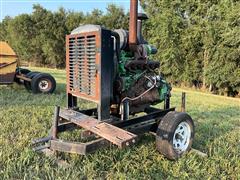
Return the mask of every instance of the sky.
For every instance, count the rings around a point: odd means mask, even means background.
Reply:
[[[0,22],[6,15],[13,17],[20,14],[25,13],[31,13],[33,4],[39,4],[45,8],[49,10],[56,11],[59,7],[63,7],[68,10],[81,11],[86,12],[90,12],[95,8],[97,8],[104,11],[106,10],[107,5],[113,3],[118,5],[121,6],[127,10],[129,10],[129,5],[130,0],[0,0]]]

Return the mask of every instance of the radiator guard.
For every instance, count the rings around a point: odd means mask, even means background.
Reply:
[[[97,103],[99,111],[99,119],[105,119],[109,118],[110,106],[110,101],[112,89],[113,56],[113,39],[111,35],[111,31],[96,25],[85,25],[73,30],[71,34],[66,37],[66,60],[67,82],[67,93],[75,97],[87,100],[93,102]],[[104,106],[104,108],[100,107]]]

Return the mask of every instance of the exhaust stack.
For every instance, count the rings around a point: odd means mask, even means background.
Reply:
[[[131,50],[133,50],[137,44],[137,22],[138,6],[138,0],[131,0],[130,3],[130,12],[129,29],[129,46]]]

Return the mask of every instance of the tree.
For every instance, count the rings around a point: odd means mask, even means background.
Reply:
[[[107,11],[105,15],[103,16],[102,21],[102,22],[105,26],[106,27],[110,29],[118,29],[122,28],[123,29],[127,29],[128,27],[128,17],[125,13],[123,8],[121,7],[119,7],[113,4],[109,4],[107,8]]]
[[[28,60],[28,62],[31,58],[33,51],[32,45],[33,31],[33,23],[30,16],[27,14],[23,14],[18,16],[13,19],[9,19],[5,30],[6,30],[5,38],[11,46],[17,53],[20,59]]]
[[[228,95],[235,95],[240,92],[240,55],[239,51],[240,43],[240,1],[232,0],[213,0],[185,1],[175,0],[171,1],[165,0],[142,0],[141,5],[148,15],[150,19],[144,24],[143,33],[150,44],[155,45],[158,49],[158,54],[152,57],[159,60],[161,64],[161,71],[171,83],[197,87],[208,88],[216,92]],[[129,13],[125,13],[123,8],[113,4],[109,4],[105,13],[98,9],[95,9],[89,13],[67,11],[63,8],[59,8],[57,12],[52,12],[38,5],[33,5],[33,14],[23,14],[13,18],[7,17],[0,23],[0,39],[8,41],[15,50],[21,59],[26,60],[42,65],[60,67],[64,67],[65,63],[65,36],[81,24],[96,24],[104,26],[109,29],[115,29],[119,28],[128,29],[128,23]]]
[[[7,28],[10,21],[12,20],[11,17],[7,16],[6,16],[0,24],[0,40],[3,41],[7,41],[7,37],[9,33],[7,32]]]
[[[239,42],[240,27],[239,18],[240,1],[226,1],[222,0],[218,1],[208,1],[204,0],[183,2],[178,0],[171,1],[161,0],[157,1],[147,0],[142,0],[143,7],[147,12],[151,16],[146,28],[148,32],[147,35],[151,43],[156,44],[159,50],[158,57],[162,65],[161,70],[172,82],[177,81],[185,84],[206,87],[215,87],[215,90],[229,95],[236,94],[239,90],[239,73],[240,69],[239,64]]]
[[[86,16],[84,23],[87,24],[92,24],[101,25],[102,23],[103,12],[101,10],[97,9],[92,9],[94,10],[90,13],[87,13]]]
[[[66,22],[65,25],[67,29],[68,33],[69,33],[76,28],[85,22],[86,22],[85,19],[85,15],[81,12],[77,12],[69,11],[66,18]]]
[[[181,81],[183,73],[183,67],[184,61],[181,50],[181,32],[184,27],[184,23],[179,12],[180,7],[180,3],[176,3],[172,1],[163,0],[161,1],[143,1],[143,6],[150,17],[148,24],[149,27],[147,35],[149,38],[149,42],[157,47],[159,51],[156,57],[160,60],[162,73],[169,79],[172,83]]]
[[[45,62],[47,64],[54,65],[57,67],[63,67],[65,64],[65,37],[68,33],[66,25],[66,11],[62,8],[61,8],[56,12],[48,15],[50,16],[48,24],[52,24],[50,27],[46,28],[44,33],[45,37],[48,37],[42,45],[42,48],[44,56],[46,57]]]
[[[214,6],[213,6],[209,12],[208,25],[211,31],[207,34],[210,39],[212,39],[212,43],[210,44],[211,50],[211,57],[208,65],[206,74],[208,83],[214,84],[219,90],[222,93],[226,95],[231,95],[239,91],[240,87],[240,56],[239,52],[240,42],[240,13],[239,15],[240,2],[236,1],[220,1]]]

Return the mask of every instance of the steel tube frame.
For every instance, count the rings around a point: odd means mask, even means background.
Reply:
[[[66,122],[59,125],[58,121],[61,116],[59,116],[59,112],[60,108],[56,106],[53,122],[53,129],[50,136],[45,138],[39,139],[31,142],[36,145],[40,143],[49,143],[44,145],[40,146],[34,148],[35,151],[41,151],[47,148],[53,150],[54,152],[59,151],[71,153],[75,153],[85,155],[91,153],[100,148],[108,147],[112,143],[103,138],[98,139],[85,143],[80,143],[64,141],[57,138],[57,134],[66,131],[72,130],[79,127],[75,124],[71,122]],[[166,109],[162,110],[154,108],[146,109],[147,115],[123,121],[119,118],[119,121],[110,121],[108,123],[138,135],[143,134],[147,132],[155,132],[157,128],[158,124],[162,117],[164,117],[168,112],[176,110],[174,108]],[[84,112],[88,114],[93,114],[97,109],[90,109],[88,110],[84,110],[79,112]],[[78,112],[80,111],[75,111]]]

